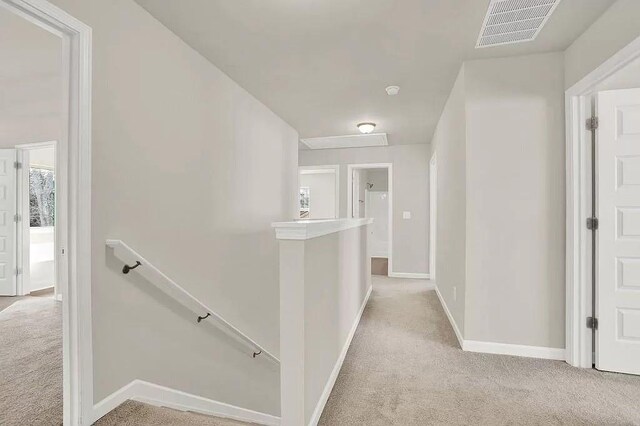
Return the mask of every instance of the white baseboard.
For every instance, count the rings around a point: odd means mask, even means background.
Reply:
[[[565,360],[565,350],[560,348],[555,348],[531,346],[480,341],[464,340],[462,335],[452,315],[437,286],[436,287],[436,293],[454,331],[461,347],[464,351],[505,355],[536,358],[554,360]]]
[[[454,331],[460,346],[464,351],[464,342],[462,334],[459,329],[455,320],[441,294],[437,285],[436,285],[435,289],[437,296]]]
[[[330,375],[327,382],[309,422],[309,426],[316,426],[318,422],[337,379],[347,353],[360,321],[361,317],[369,299],[372,291],[372,287],[370,287],[365,298],[355,319],[346,341]]]
[[[135,380],[111,394],[93,406],[93,417],[89,423],[92,424],[124,402],[135,397],[136,388],[138,385],[139,380]]]
[[[554,360],[565,360],[565,350],[560,348],[556,348],[510,344],[498,343],[481,341],[465,340],[463,346],[464,351],[516,356]]]
[[[125,401],[130,399],[156,406],[191,412],[269,426],[279,426],[281,421],[279,417],[227,404],[140,380],[135,380],[130,383],[103,400],[94,406],[94,422]]]
[[[426,279],[426,280],[430,279],[430,275],[427,273],[417,273],[395,272],[389,272],[388,275],[389,277],[396,278],[418,279]]]

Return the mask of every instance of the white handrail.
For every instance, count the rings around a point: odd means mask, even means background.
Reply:
[[[264,356],[279,364],[279,359],[205,305],[150,263],[121,240],[110,239],[106,241],[106,245],[114,250],[114,255],[127,264],[133,265],[137,260],[141,265],[134,270],[163,292],[190,310],[200,318],[207,316],[206,322],[210,323],[215,325],[231,337],[251,348],[254,356],[259,355]]]

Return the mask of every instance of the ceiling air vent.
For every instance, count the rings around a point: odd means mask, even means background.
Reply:
[[[554,10],[561,0],[491,0],[476,46],[478,48],[523,42],[534,40],[543,27]]]

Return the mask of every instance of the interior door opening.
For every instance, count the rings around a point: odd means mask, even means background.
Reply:
[[[50,292],[60,301],[61,295],[56,276],[56,255],[58,251],[56,247],[56,153],[55,142],[18,147],[18,156],[21,166],[18,170],[18,238],[17,242],[18,254],[18,295]]]
[[[339,217],[339,166],[335,165],[299,167],[299,219],[333,219]]]
[[[392,271],[392,179],[391,164],[374,164],[364,165],[350,165],[348,176],[348,200],[349,216],[353,218],[373,218],[373,224],[369,227],[368,248],[371,259],[371,270],[373,275],[389,276]]]

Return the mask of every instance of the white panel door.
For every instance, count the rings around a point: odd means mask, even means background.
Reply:
[[[635,374],[640,374],[640,89],[621,90],[600,92],[597,97],[597,112],[599,119],[599,127],[597,135],[597,214],[599,221],[597,248],[597,303],[598,329],[596,333],[596,368],[603,370]]]
[[[370,256],[375,257],[388,257],[389,253],[389,236],[388,227],[389,211],[388,192],[384,191],[367,191],[366,213],[366,217],[375,219],[373,223],[369,228],[370,237],[368,238],[369,246]]]
[[[14,164],[16,161],[16,149],[0,149],[0,295],[5,296],[11,296],[16,295],[16,223],[14,219],[17,207],[16,188],[17,173]]]

